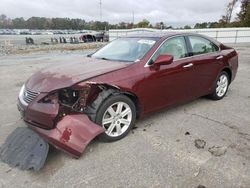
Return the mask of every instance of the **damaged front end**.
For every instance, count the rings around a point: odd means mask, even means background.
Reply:
[[[65,88],[55,91],[53,91],[45,95],[40,95],[30,103],[25,111],[24,116],[24,121],[28,123],[29,127],[36,131],[41,135],[51,144],[57,148],[66,152],[78,158],[83,152],[86,145],[94,138],[99,134],[105,131],[103,128],[89,120],[88,115],[86,111],[87,106],[94,100],[101,88],[96,85],[89,84],[85,83],[79,83],[69,88]]]
[[[0,151],[0,156],[1,160],[13,166],[18,166],[22,169],[28,169],[32,168],[36,170],[40,169],[43,165],[48,153],[48,149],[40,150],[39,145],[34,145],[30,148],[25,146],[34,142],[31,138],[33,133],[39,137],[39,142],[44,142],[43,145],[46,145],[47,142],[56,148],[65,152],[77,158],[80,157],[87,145],[98,135],[105,131],[102,127],[94,123],[90,120],[86,111],[87,106],[93,102],[103,88],[97,85],[92,84],[80,83],[70,88],[66,88],[48,93],[40,93],[35,96],[33,100],[26,100],[31,98],[31,92],[26,88],[22,89],[18,101],[18,108],[21,113],[24,120],[28,125],[29,128],[24,128],[23,132],[27,132],[27,134],[21,134],[20,131],[14,131],[6,140]],[[40,151],[35,154],[37,161],[33,162],[26,162],[31,160],[30,156],[34,156],[33,150],[38,150]],[[23,148],[19,147],[18,140],[23,140]],[[15,158],[9,156],[19,156],[18,160]],[[6,160],[9,158],[14,160]],[[36,134],[37,132],[41,137]],[[13,137],[17,137],[14,140]]]

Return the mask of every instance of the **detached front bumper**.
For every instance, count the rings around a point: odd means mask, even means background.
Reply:
[[[59,105],[55,105],[43,104],[37,103],[37,98],[30,104],[26,107],[18,98],[18,108],[24,120],[30,128],[36,132],[44,138],[48,142],[56,148],[65,152],[77,158],[79,158],[88,144],[98,135],[106,131],[101,127],[89,120],[88,116],[84,114],[78,114],[66,115],[60,120],[56,121],[56,117],[58,112]],[[38,97],[38,99],[42,97]]]
[[[65,116],[62,120],[58,122],[55,128],[50,130],[46,130],[29,124],[28,123],[29,127],[39,134],[52,145],[56,148],[72,155],[77,158],[79,158],[88,144],[98,135],[104,132],[104,129],[92,122],[91,122],[87,116],[83,114],[78,114],[80,115],[69,115]]]

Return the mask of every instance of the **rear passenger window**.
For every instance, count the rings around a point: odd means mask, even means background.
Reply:
[[[215,52],[219,50],[218,46],[216,45],[212,42],[204,38],[195,36],[189,36],[189,39],[191,44],[193,55],[205,54],[208,53]]]

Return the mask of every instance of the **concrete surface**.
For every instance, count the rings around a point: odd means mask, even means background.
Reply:
[[[114,143],[102,143],[96,140],[91,143],[81,158],[77,160],[53,149],[49,155],[45,166],[40,172],[28,171],[21,171],[0,162],[0,187],[77,187],[177,187],[194,188],[202,185],[210,188],[223,187],[250,187],[250,67],[250,46],[236,47],[240,54],[240,65],[237,77],[230,87],[227,95],[223,100],[214,102],[204,97],[177,107],[159,112],[146,118],[137,121],[136,127],[126,138]],[[70,58],[79,58],[84,55],[78,52],[66,53],[53,52],[44,54],[31,54],[0,57],[0,79],[0,145],[5,139],[17,126],[25,126],[21,120],[16,107],[16,100],[20,87],[31,74],[43,67],[53,63],[59,63],[64,60],[70,62]]]

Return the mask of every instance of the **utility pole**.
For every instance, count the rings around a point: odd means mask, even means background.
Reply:
[[[132,12],[132,23],[134,26],[134,9]]]
[[[102,23],[102,0],[100,0],[99,5],[100,3],[100,20]]]

